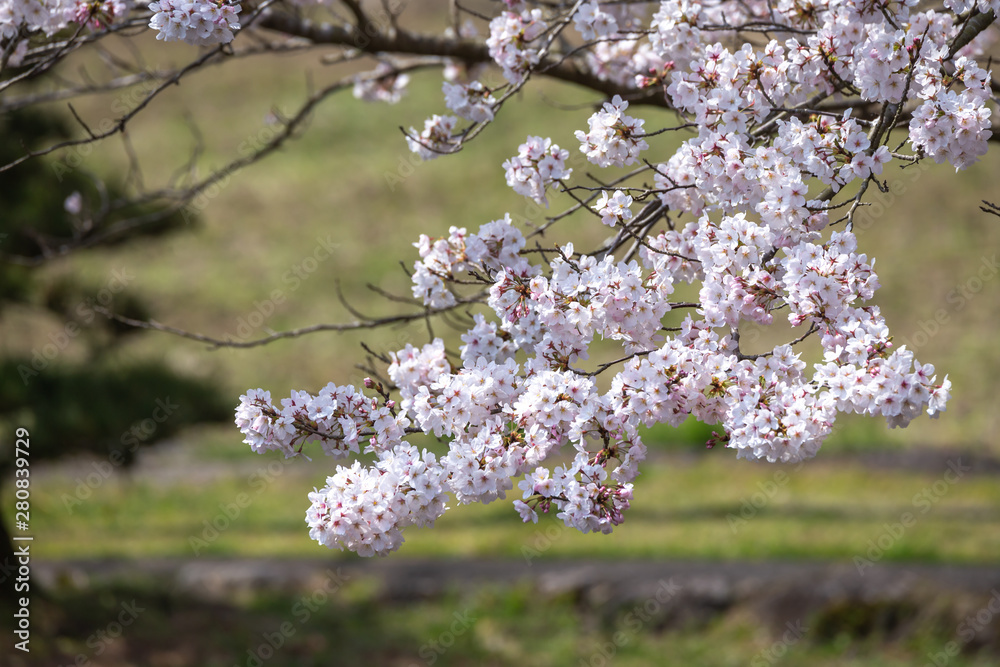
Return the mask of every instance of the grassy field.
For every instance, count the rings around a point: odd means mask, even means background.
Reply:
[[[626,665],[677,664],[719,665],[920,666],[948,649],[958,623],[949,611],[854,607],[810,613],[803,634],[785,638],[748,609],[736,608],[692,625],[654,616],[638,624],[630,608],[586,601],[569,594],[542,594],[528,586],[455,590],[444,597],[387,603],[374,596],[378,582],[352,579],[328,598],[313,590],[207,598],[177,591],[170,583],[134,575],[111,586],[69,576],[33,602],[35,638],[31,660],[10,665],[65,665],[81,658],[104,667],[189,665],[355,665]],[[799,559],[906,563],[993,564],[1000,545],[1000,491],[995,476],[962,471],[969,459],[949,458],[961,475],[948,473],[948,462],[935,471],[887,471],[833,458],[800,466],[772,466],[735,461],[728,451],[708,451],[694,457],[660,452],[644,467],[626,523],[609,536],[579,534],[550,519],[523,525],[507,502],[454,508],[432,529],[411,529],[396,559],[506,557],[529,567],[540,560],[578,558],[658,560]],[[254,456],[233,448],[224,433],[208,431],[186,443],[147,452],[136,469],[110,473],[99,459],[32,468],[32,550],[38,560],[177,557],[194,561],[224,557],[331,558],[331,564],[358,557],[329,550],[309,541],[302,519],[309,487],[322,484],[330,463]],[[995,664],[995,653],[975,643],[947,661],[950,666],[979,667]],[[132,606],[144,610],[123,630],[114,624]],[[12,507],[10,488],[0,500],[7,511]],[[895,625],[895,614],[903,614],[903,633]]]
[[[458,556],[505,556],[517,559],[584,557],[679,559],[777,558],[844,559],[867,557],[873,543],[884,543],[875,556],[886,561],[993,563],[1000,548],[1000,489],[994,477],[963,471],[968,461],[955,456],[957,474],[946,467],[934,472],[872,470],[857,463],[819,461],[800,466],[777,466],[736,461],[728,451],[714,451],[692,457],[660,456],[647,464],[637,483],[634,502],[625,522],[610,536],[584,535],[544,516],[538,525],[523,525],[508,501],[452,508],[433,529],[407,529],[405,545],[395,557]],[[37,537],[36,552],[42,558],[194,556],[340,556],[310,541],[303,520],[309,489],[322,484],[334,465],[322,456],[312,462],[248,455],[237,462],[221,439],[216,445],[180,447],[146,462],[136,472],[102,477],[100,464],[61,466],[35,472],[32,501],[32,529]],[[914,520],[886,549],[884,534],[908,512]]]

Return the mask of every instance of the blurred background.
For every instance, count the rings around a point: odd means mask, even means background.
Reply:
[[[505,186],[501,164],[529,134],[541,134],[576,153],[573,130],[586,127],[594,95],[549,81],[528,87],[472,145],[455,156],[419,164],[398,131],[444,110],[439,72],[416,73],[403,104],[365,104],[344,93],[320,104],[304,132],[268,158],[227,179],[137,238],[29,266],[3,263],[0,308],[0,494],[6,531],[14,532],[13,443],[18,426],[31,432],[32,653],[5,652],[10,665],[754,665],[992,665],[1000,662],[1000,446],[997,429],[1000,219],[978,210],[982,200],[1000,201],[1000,152],[957,175],[946,165],[887,172],[890,193],[874,193],[856,226],[863,251],[875,257],[882,288],[876,298],[896,336],[955,385],[948,411],[937,421],[922,417],[905,430],[889,430],[881,420],[846,418],[815,460],[796,466],[748,464],[724,449],[706,450],[712,427],[655,428],[645,436],[651,449],[626,523],[609,536],[577,534],[550,517],[525,526],[508,502],[454,508],[432,529],[409,529],[401,551],[376,562],[328,550],[309,540],[304,521],[308,490],[323,485],[332,462],[253,455],[231,422],[240,393],[261,386],[274,396],[363,380],[364,344],[381,353],[428,341],[424,325],[353,334],[320,333],[249,349],[229,349],[111,324],[93,310],[98,305],[217,338],[248,341],[274,331],[354,319],[336,293],[371,317],[392,314],[397,307],[367,287],[405,296],[418,234],[445,235],[450,225],[475,228],[505,213],[537,223],[569,201],[554,199],[551,211],[537,211]],[[46,235],[72,234],[100,198],[89,173],[125,189],[136,185],[129,155],[141,156],[143,181],[152,188],[184,170],[204,175],[274,136],[274,117],[292,112],[313,89],[343,73],[318,64],[315,52],[234,61],[187,78],[132,121],[128,145],[113,139],[86,151],[51,156],[0,175],[3,252],[32,252],[28,221]],[[44,114],[6,115],[4,131],[31,147],[72,131],[66,104],[52,104]],[[123,91],[74,101],[75,110],[94,127],[137,100]],[[551,230],[547,242],[605,236],[592,219],[568,218]],[[146,40],[138,45],[152,67],[181,64],[193,52]],[[668,113],[642,110],[648,129],[674,124]],[[680,138],[654,146],[648,159],[666,160]],[[4,143],[4,163],[23,147]],[[760,348],[780,332],[759,331]],[[4,565],[0,576],[8,586],[15,569]]]

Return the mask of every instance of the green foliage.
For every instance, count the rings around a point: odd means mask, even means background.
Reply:
[[[718,434],[725,433],[720,425],[711,425],[705,424],[692,417],[688,417],[681,425],[675,428],[667,424],[657,424],[649,428],[642,429],[641,434],[644,442],[657,446],[657,448],[681,449],[689,451],[698,451],[703,448]]]
[[[0,261],[0,314],[7,320],[57,320],[61,324],[46,340],[38,341],[26,326],[23,335],[32,347],[30,354],[8,345],[6,358],[0,358],[0,424],[6,434],[21,426],[29,429],[31,462],[88,452],[106,458],[114,467],[131,464],[139,447],[165,439],[187,424],[222,420],[231,414],[231,408],[220,400],[223,393],[204,380],[182,376],[160,361],[109,363],[105,353],[133,332],[96,315],[95,306],[106,306],[131,317],[147,317],[149,312],[141,299],[125,291],[128,281],[119,275],[117,282],[96,286],[71,273],[53,281],[41,280],[37,265],[70,250],[115,245],[180,229],[187,218],[168,206],[139,197],[129,200],[124,183],[99,181],[68,163],[33,159],[0,174],[0,247],[5,261]],[[68,129],[58,116],[33,110],[8,112],[0,117],[0,133],[19,140],[0,143],[0,163],[6,163],[69,138]],[[15,454],[10,441],[0,452],[0,484],[6,481]],[[5,527],[0,520],[0,564],[8,565],[14,557]],[[70,195],[79,198],[79,210],[63,204]],[[5,577],[3,586],[13,586],[13,580]]]
[[[29,359],[8,359],[0,361],[0,415],[16,416],[16,424],[30,429],[32,443],[31,456],[33,462],[73,454],[91,453],[103,457],[111,456],[127,465],[132,461],[139,446],[170,437],[186,426],[207,421],[223,421],[231,415],[232,407],[221,392],[205,382],[180,376],[159,364],[147,362],[124,368],[109,367],[94,363],[79,365],[59,364],[43,371],[26,383],[20,379]]]
[[[77,166],[88,146],[69,148],[68,156],[76,156],[79,160],[48,161],[44,159],[29,160],[3,173],[0,179],[0,232],[4,254],[34,259],[60,250],[64,245],[86,247],[93,244],[112,246],[141,237],[154,236],[177,230],[187,222],[185,216],[159,203],[139,198],[129,200],[124,184],[119,180],[103,181]],[[61,116],[33,110],[8,112],[0,117],[0,133],[19,140],[0,143],[0,163],[7,164],[32,151],[42,150],[70,138],[71,134]],[[3,300],[12,300],[16,294],[23,299],[31,282],[26,276],[27,268],[4,262],[0,277],[4,290]],[[81,211],[77,214],[67,212],[64,203],[73,192],[81,195]],[[140,221],[141,224],[120,225],[124,221]],[[8,292],[7,288],[19,288],[18,292]]]

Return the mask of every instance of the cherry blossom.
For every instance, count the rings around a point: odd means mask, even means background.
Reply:
[[[519,153],[504,162],[502,166],[506,171],[507,184],[516,192],[532,199],[539,203],[548,205],[546,191],[554,183],[570,177],[573,169],[566,167],[566,162],[569,157],[569,152],[552,143],[551,139],[534,136],[529,136],[525,142],[519,146]]]
[[[603,191],[600,197],[593,207],[601,217],[603,223],[612,227],[619,223],[625,223],[632,219],[632,213],[630,207],[633,202],[632,197],[621,191],[616,191],[609,195],[607,191]]]
[[[457,146],[453,134],[459,119],[453,116],[441,116],[436,114],[425,120],[424,129],[420,132],[411,127],[406,137],[407,144],[412,152],[417,153],[423,160],[429,160],[454,151]]]
[[[443,85],[446,106],[461,117],[476,122],[485,122],[493,120],[494,114],[492,108],[497,102],[490,91],[483,86],[479,81],[474,81],[466,85],[452,83],[445,81]]]
[[[294,392],[276,408],[264,389],[247,391],[236,410],[236,423],[253,451],[301,455],[313,444],[335,459],[367,455],[372,463],[339,465],[323,489],[312,492],[306,520],[314,540],[369,556],[398,549],[406,527],[430,525],[446,511],[449,497],[462,504],[508,498],[523,521],[536,523],[545,513],[580,531],[608,533],[625,520],[646,451],[642,428],[694,419],[721,426],[709,446],[723,446],[740,458],[792,463],[816,456],[843,412],[880,417],[892,428],[945,411],[952,384],[904,346],[897,347],[876,301],[880,280],[853,230],[853,213],[898,165],[930,159],[964,169],[986,152],[996,102],[992,75],[981,66],[987,31],[965,38],[960,34],[974,12],[998,11],[995,0],[950,0],[943,8],[925,9],[913,2],[800,1],[700,3],[670,0],[656,3],[508,3],[491,21],[479,62],[442,59],[444,105],[457,116],[433,116],[406,141],[425,160],[466,147],[483,128],[502,119],[509,93],[557,68],[602,93],[575,125],[529,136],[501,166],[509,187],[538,205],[566,204],[566,212],[520,225],[512,214],[417,238],[411,295],[428,312],[465,308],[466,324],[452,339],[436,337],[386,353],[385,380],[368,379],[363,388],[329,385],[317,394]],[[588,252],[548,238],[548,227],[584,208],[572,225],[603,224],[606,241]],[[395,101],[398,82],[384,66],[358,86],[363,100]],[[787,341],[751,350],[747,331],[777,324],[792,328]],[[447,454],[420,452],[406,438],[418,432],[447,441]],[[570,169],[571,151],[560,148],[573,132],[588,169]],[[767,26],[766,38],[748,39],[739,25]],[[502,80],[481,66],[487,55],[502,70]]]
[[[601,167],[630,165],[637,162],[639,153],[649,147],[643,138],[644,134],[643,128],[644,120],[632,117],[623,113],[629,104],[616,95],[611,101],[603,105],[603,110],[592,115],[588,122],[590,131],[586,132],[577,129],[575,136],[581,143],[581,150],[590,162]]]
[[[538,64],[540,57],[540,49],[539,38],[547,28],[540,9],[525,10],[519,13],[505,12],[490,22],[490,35],[486,42],[491,57],[502,68],[505,78],[512,83],[520,83],[534,65]]]
[[[181,41],[197,45],[208,45],[231,42],[234,37],[234,31],[240,28],[239,14],[242,6],[231,0],[205,0],[201,2],[192,2],[185,0],[160,0],[149,4],[149,9],[153,14],[149,22],[150,27],[158,30],[157,39],[168,41]]]
[[[401,100],[407,89],[410,79],[407,74],[396,74],[395,68],[387,63],[380,63],[378,67],[370,74],[356,79],[353,90],[353,94],[355,98],[369,102],[384,102],[390,104],[395,104]]]

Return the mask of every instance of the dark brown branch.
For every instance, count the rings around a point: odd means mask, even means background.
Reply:
[[[370,54],[389,53],[450,58],[470,63],[492,63],[488,48],[484,41],[420,34],[400,29],[390,33],[370,22],[362,28],[314,22],[304,18],[277,12],[268,12],[258,21],[257,26],[310,40],[314,43],[338,45],[357,49]],[[557,55],[544,58],[534,70],[544,76],[576,84],[610,97],[618,95],[632,103],[670,108],[662,92],[657,89],[642,90],[601,79],[595,74],[583,68],[574,60],[560,61]]]
[[[578,375],[592,377],[599,375],[615,365],[626,362],[634,358],[647,355],[656,350],[646,350],[627,355],[618,359],[599,365],[595,371],[583,371],[570,367],[567,369]]]
[[[972,41],[996,20],[996,16],[993,10],[984,13],[974,12],[967,21],[963,29],[952,44],[946,60],[951,60],[957,52]]]
[[[282,339],[299,337],[307,334],[325,331],[341,332],[372,329],[395,324],[403,324],[423,319],[480,301],[486,294],[482,293],[465,299],[458,300],[455,304],[439,308],[428,308],[420,312],[334,324],[318,324],[287,331],[279,332],[249,341],[234,341],[230,339],[220,339],[162,324],[153,320],[139,320],[123,316],[103,308],[94,308],[95,312],[116,321],[136,328],[160,331],[207,344],[214,348],[249,348],[261,346]]]

